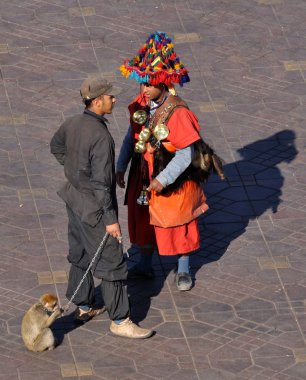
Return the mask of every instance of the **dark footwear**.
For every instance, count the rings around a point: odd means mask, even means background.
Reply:
[[[180,272],[182,273],[177,273],[176,277],[176,281],[177,287],[179,291],[187,291],[191,289],[192,285],[192,280],[190,274],[185,272]]]
[[[74,318],[75,322],[79,323],[83,323],[87,322],[96,316],[101,314],[105,311],[105,307],[101,307],[103,308],[92,308],[88,311],[84,312],[83,310],[82,312],[80,308],[77,308],[74,314]]]
[[[145,271],[139,268],[138,265],[134,265],[128,272],[128,279],[150,279],[154,278],[154,273],[152,268],[149,268],[151,269]]]
[[[130,320],[130,318],[127,318],[119,324],[116,324],[116,323],[112,321],[110,327],[110,331],[114,334],[118,336],[135,339],[143,339],[151,337],[153,335],[153,331],[151,330],[142,328],[137,325]]]

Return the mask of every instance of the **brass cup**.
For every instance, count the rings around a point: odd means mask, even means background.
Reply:
[[[170,132],[168,128],[165,124],[158,124],[154,129],[153,134],[158,141],[163,140],[167,138]]]
[[[141,140],[139,140],[135,145],[134,151],[137,153],[144,153],[146,150],[146,142]]]
[[[149,137],[150,139],[151,134],[150,130],[147,128],[146,128],[142,130],[139,135],[139,141],[146,141],[144,142],[148,141]]]
[[[133,121],[138,124],[144,124],[146,122],[147,118],[147,112],[144,110],[138,110],[133,113],[132,118]]]

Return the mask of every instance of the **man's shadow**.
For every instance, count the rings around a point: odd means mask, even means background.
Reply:
[[[289,163],[294,160],[298,153],[295,146],[295,133],[291,130],[284,130],[266,138],[249,144],[236,151],[242,158],[224,167],[227,178],[226,183],[219,182],[215,177],[204,187],[210,209],[199,221],[199,226],[201,233],[201,248],[193,257],[193,264],[195,272],[204,264],[219,260],[224,254],[232,242],[245,232],[250,222],[260,217],[268,217],[268,215],[277,213],[281,200],[284,178],[278,165],[282,163]]]
[[[199,226],[201,237],[201,248],[191,256],[190,261],[192,275],[196,284],[197,273],[202,266],[211,262],[219,260],[225,253],[232,242],[245,232],[249,223],[264,214],[276,213],[281,202],[282,187],[284,182],[284,178],[278,165],[282,163],[289,163],[294,160],[298,152],[295,147],[295,133],[291,130],[284,130],[267,138],[248,144],[237,151],[240,157],[237,161],[223,166],[227,179],[221,182],[216,175],[211,176],[210,180],[205,184],[204,189],[210,209],[199,219]],[[132,309],[132,317],[138,322],[146,318],[151,305],[151,299],[162,291],[166,279],[175,266],[176,258],[155,255],[153,264],[156,275],[154,280],[140,281],[128,281],[128,287]],[[135,263],[138,259],[139,254],[135,248],[131,253],[130,261]]]

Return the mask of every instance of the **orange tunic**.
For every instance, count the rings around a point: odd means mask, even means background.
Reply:
[[[197,218],[187,223],[179,226],[165,228],[154,226],[159,255],[173,255],[191,253],[200,247],[200,237],[198,227]],[[169,135],[167,139],[177,149],[182,149],[190,145],[199,139],[199,133],[200,127],[197,118],[191,111],[186,108],[180,107],[175,110],[168,121],[167,125],[170,131]],[[149,165],[149,174],[152,175],[153,169],[153,163],[152,154],[147,151],[145,157]],[[207,210],[209,206],[205,205],[203,211]]]

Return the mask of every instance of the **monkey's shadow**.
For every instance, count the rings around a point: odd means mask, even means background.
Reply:
[[[77,328],[82,326],[83,325],[75,322],[73,317],[74,313],[74,311],[69,314],[63,316],[59,318],[54,322],[50,328],[52,331],[56,341],[57,346],[61,345],[64,339],[64,336],[72,331]]]

